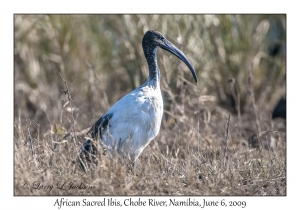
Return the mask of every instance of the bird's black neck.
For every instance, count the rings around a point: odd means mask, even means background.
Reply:
[[[144,48],[144,53],[147,60],[148,65],[149,69],[149,76],[147,82],[152,86],[155,88],[159,87],[160,83],[160,71],[157,62],[156,52],[158,47],[152,48],[154,47],[147,47],[149,48]]]

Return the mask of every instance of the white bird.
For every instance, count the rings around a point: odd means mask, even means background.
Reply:
[[[184,62],[189,68],[196,82],[197,82],[197,76],[191,64],[183,52],[182,52],[170,42],[160,33],[156,31],[147,31],[144,36],[142,42],[143,49],[149,68],[149,76],[146,82],[142,85],[126,95],[114,104],[94,125],[88,132],[93,140],[95,139],[112,154],[118,154],[124,157],[129,158],[133,165],[146,146],[156,137],[160,129],[163,113],[163,101],[160,88],[160,71],[157,62],[156,54],[158,47],[168,51],[176,56]],[[90,154],[95,155],[97,151],[93,141],[87,140],[80,150],[79,155],[82,167],[84,157],[90,161]]]

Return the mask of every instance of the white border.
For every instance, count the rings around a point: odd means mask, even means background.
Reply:
[[[287,158],[288,162],[287,167],[287,197],[203,197],[209,200],[219,200],[223,198],[227,200],[247,200],[247,207],[244,209],[263,209],[265,206],[269,209],[280,209],[298,206],[299,184],[298,176],[299,170],[299,135],[297,132],[299,125],[299,93],[300,83],[299,78],[300,64],[297,62],[300,58],[299,53],[299,19],[298,4],[292,3],[297,1],[283,2],[254,0],[248,1],[242,1],[238,0],[230,1],[215,0],[210,2],[208,1],[194,1],[186,0],[173,2],[152,0],[148,1],[117,1],[113,0],[107,1],[81,1],[81,4],[75,4],[78,2],[51,0],[53,1],[44,1],[30,0],[25,1],[17,0],[1,3],[0,24],[1,30],[0,34],[1,50],[0,80],[2,101],[1,106],[1,114],[0,127],[3,135],[1,139],[2,146],[1,159],[1,179],[0,183],[1,201],[1,205],[3,209],[23,209],[28,207],[32,210],[37,209],[53,209],[55,200],[60,197],[13,197],[13,146],[12,142],[13,128],[13,40],[13,14],[16,13],[197,13],[287,13],[287,103],[288,107],[287,112]],[[82,200],[84,197],[65,197],[71,200]],[[168,197],[154,197],[158,200],[168,200]],[[88,197],[89,200],[96,200],[101,197]],[[128,197],[112,197],[123,200]],[[179,197],[180,200],[186,197]],[[142,197],[146,199],[149,197]]]

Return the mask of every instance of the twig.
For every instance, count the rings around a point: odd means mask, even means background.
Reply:
[[[274,133],[278,133],[283,135],[286,136],[286,134],[282,132],[278,131],[272,131],[266,130],[268,131],[263,131],[257,134],[256,133],[257,137],[259,137],[265,134],[266,133],[270,133],[268,132]]]
[[[64,83],[66,90],[60,89],[65,93],[63,94],[67,95],[69,103],[68,103],[71,109],[72,120],[71,133],[75,133],[74,129],[75,125],[75,120],[73,110],[72,102],[74,102],[71,96],[71,94],[69,88],[69,87],[77,76],[77,75],[74,76],[69,85],[68,85],[67,81],[63,78],[60,72],[59,73],[59,74],[64,82]],[[74,138],[72,136],[72,140],[73,138],[75,149],[76,147],[76,143]]]
[[[198,117],[197,126],[197,138],[198,142],[197,140],[198,146],[197,150],[198,148],[198,152],[200,147],[201,141],[201,139],[206,135],[206,131],[207,127],[206,125],[205,127],[202,134],[200,132],[200,122]]]
[[[252,61],[250,64],[249,62],[247,66],[248,78],[248,92],[250,96],[252,104],[254,111],[256,122],[257,129],[260,134],[261,131],[260,123],[259,121],[257,108],[254,95],[253,86],[253,79],[252,72],[253,66]]]
[[[231,115],[229,114],[227,122],[225,124],[226,128],[225,129],[225,141],[224,156],[224,167],[226,164],[227,156],[228,144],[228,140],[229,128]]]
[[[66,89],[66,90],[61,89],[64,93],[64,94],[68,96],[68,100],[71,101],[73,101],[74,102],[71,97],[70,91],[69,90],[69,86],[67,82],[62,76],[60,72],[59,73],[59,74],[64,82]],[[71,85],[74,80],[77,76],[76,74],[71,81],[70,84]]]
[[[61,139],[64,140],[71,135],[72,135],[72,137],[75,137],[85,135],[91,128],[92,127],[87,127],[89,128],[86,128],[78,132],[74,132],[73,135],[71,134],[73,133],[69,133],[65,134],[65,136]]]
[[[35,164],[38,170],[39,170],[39,165],[37,161],[36,161],[34,149],[31,135],[30,132],[31,122],[29,119],[25,121],[27,121],[27,142],[26,140],[25,145],[29,140],[30,142],[30,143],[33,159]]]
[[[235,108],[237,112],[238,116],[238,127],[240,128],[241,124],[241,115],[240,94],[240,87],[237,80],[236,79],[232,77],[233,78],[229,78],[227,84],[227,91],[229,95],[230,93],[233,98],[235,103]],[[240,129],[239,130],[240,133]]]
[[[39,145],[39,140],[40,130],[39,132],[40,128],[40,124],[39,124],[33,120],[32,120],[38,127],[38,133],[37,137],[38,143]]]
[[[256,136],[258,140],[258,141],[260,144],[260,148],[262,149],[263,148],[263,144],[260,138],[261,136],[267,133],[273,133],[280,134],[286,136],[286,134],[282,132],[278,131],[274,131],[266,130],[268,131],[263,131],[259,133],[257,133],[252,137]]]
[[[173,163],[170,161],[165,157],[163,156],[165,155],[161,154],[161,157],[167,162],[173,165],[176,163]]]

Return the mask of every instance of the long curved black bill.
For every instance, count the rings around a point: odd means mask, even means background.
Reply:
[[[192,65],[188,59],[182,51],[180,50],[170,42],[166,40],[159,46],[163,49],[171,53],[183,61],[189,68],[193,76],[196,83],[197,83],[198,79],[194,69],[192,66]]]

